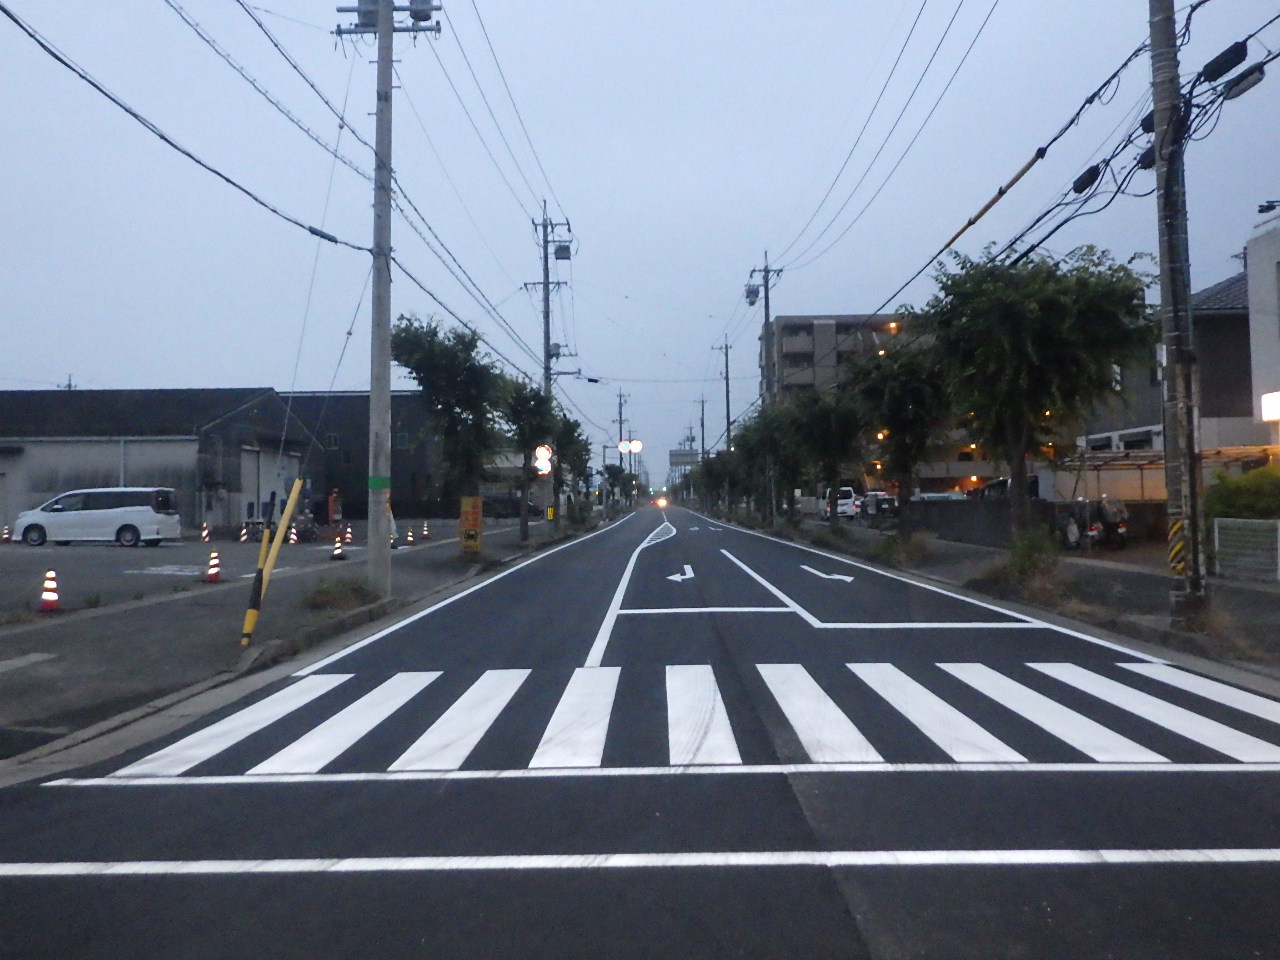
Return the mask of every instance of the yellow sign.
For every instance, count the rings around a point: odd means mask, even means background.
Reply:
[[[459,524],[459,533],[463,554],[480,554],[482,545],[483,511],[483,499],[479,497],[462,497],[461,502],[461,508]]]

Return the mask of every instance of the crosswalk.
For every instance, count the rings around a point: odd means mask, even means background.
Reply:
[[[652,766],[713,772],[763,764],[825,766],[932,763],[1010,767],[1040,763],[1097,764],[1280,764],[1280,702],[1164,663],[1122,662],[1084,665],[1071,663],[755,664],[744,672],[693,663],[650,668],[643,679],[659,689],[640,690],[621,667],[584,667],[569,671],[496,669],[449,684],[441,671],[404,672],[381,678],[339,673],[312,673],[119,769],[107,777],[120,783],[152,778],[219,777],[318,776],[338,772],[388,775],[492,769],[593,772],[628,766],[627,751],[612,748],[641,741]],[[493,741],[505,737],[516,741],[502,767],[492,767]]]

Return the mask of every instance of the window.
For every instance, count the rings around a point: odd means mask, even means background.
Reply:
[[[339,449],[339,435],[336,433],[329,433],[326,438],[326,448],[330,450],[335,450]]]

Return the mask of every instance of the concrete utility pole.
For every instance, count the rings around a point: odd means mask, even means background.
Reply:
[[[705,416],[706,398],[700,396],[700,434],[701,438],[700,451],[700,460],[705,460],[707,456]]]
[[[724,450],[730,449],[731,426],[730,403],[729,351],[731,347],[727,341],[721,347],[712,348],[723,351],[725,366],[724,370],[725,392],[725,418],[726,424]]]
[[[749,272],[752,279],[758,274],[762,277],[762,285],[749,281],[746,287],[746,298],[749,305],[754,306],[759,298],[762,286],[764,303],[764,334],[763,341],[765,350],[766,388],[765,392],[767,400],[776,388],[776,371],[772,371],[773,357],[773,336],[770,295],[773,278],[782,275],[782,269],[773,269],[769,267],[767,250],[765,251],[763,268],[754,268]]]
[[[618,465],[623,466],[623,455],[621,445],[624,439],[623,432],[625,422],[623,411],[625,397],[622,391],[619,389],[618,400],[618,416],[616,421],[619,430],[618,439]]]
[[[550,296],[552,288],[563,285],[562,281],[552,282],[550,278],[551,247],[556,246],[555,260],[569,260],[571,255],[569,243],[555,236],[555,231],[562,227],[572,233],[570,224],[567,220],[560,222],[552,221],[548,216],[546,203],[544,199],[542,220],[534,222],[535,228],[540,230],[541,236],[542,268],[543,334],[543,382],[545,395],[551,399],[553,382],[551,367],[552,359]],[[525,287],[540,286],[536,283],[529,283]]]
[[[1169,567],[1174,579],[1171,595],[1171,624],[1175,627],[1201,627],[1209,605],[1203,566],[1204,551],[1199,444],[1198,378],[1190,309],[1189,253],[1184,171],[1185,120],[1180,88],[1174,0],[1149,0],[1150,30],[1161,303],[1162,347],[1164,354],[1164,444],[1167,493]]]
[[[338,7],[338,13],[357,13],[357,25],[334,31],[339,35],[376,33],[377,47],[373,257],[368,493],[368,580],[383,599],[391,595],[390,549],[393,535],[391,513],[390,314],[391,192],[393,32],[439,32],[441,25],[419,26],[441,8],[428,0],[418,0],[406,7],[396,7],[393,0],[362,0],[357,7]],[[409,11],[413,25],[395,27],[394,12]]]

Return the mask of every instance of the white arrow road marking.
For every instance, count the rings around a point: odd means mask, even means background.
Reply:
[[[801,569],[824,579],[838,580],[842,580],[846,582],[853,582],[854,576],[839,574],[827,574],[806,565],[801,565]]]
[[[677,582],[681,582],[685,580],[694,578],[695,575],[690,565],[686,564],[683,567],[683,573],[668,576],[665,578]]]
[[[584,667],[600,667],[625,593],[639,554],[645,548],[677,534],[677,529],[668,522],[664,522],[639,545],[632,554],[617,587],[609,608],[599,629],[585,663]]]

